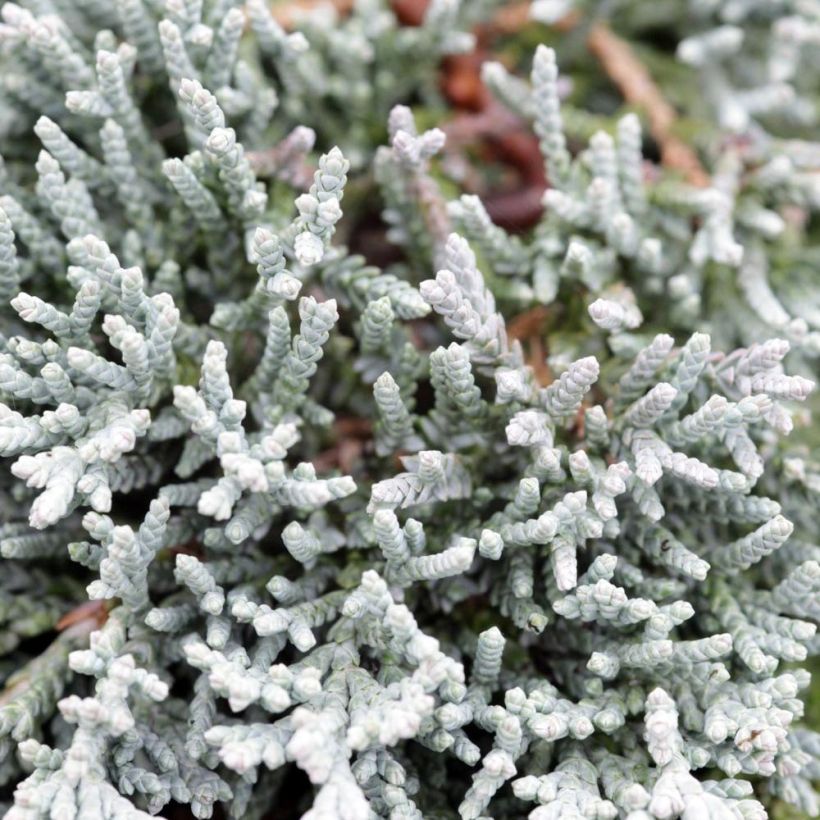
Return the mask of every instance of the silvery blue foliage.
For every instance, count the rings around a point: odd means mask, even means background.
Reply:
[[[820,550],[816,542],[820,461],[786,442],[814,385],[808,376],[820,349],[820,306],[804,269],[768,281],[769,246],[782,231],[778,206],[816,206],[816,176],[778,139],[752,126],[766,109],[766,86],[746,94],[724,127],[756,134],[753,153],[722,152],[709,189],[644,181],[640,120],[630,113],[578,152],[564,132],[556,54],[542,45],[534,54],[530,85],[488,63],[485,78],[502,102],[533,123],[550,181],[543,218],[529,236],[513,236],[494,223],[476,195],[447,202],[434,171],[445,133],[419,129],[403,100],[429,91],[438,57],[470,48],[470,26],[494,4],[433,0],[420,27],[401,27],[385,2],[360,0],[348,19],[309,14],[294,31],[285,31],[261,0],[66,2],[29,1],[2,6],[0,69],[0,291],[0,433],[3,578],[0,584],[0,779],[13,790],[8,818],[141,818],[179,802],[197,816],[261,817],[291,800],[293,766],[313,784],[296,811],[309,820],[442,817],[763,818],[773,796],[816,816],[820,734],[799,726],[809,674],[799,664],[818,648]],[[345,208],[370,178],[379,186],[385,224],[402,260],[381,269],[346,249]],[[736,54],[743,25],[760,25],[750,2],[690,4],[732,21],[681,42],[680,59],[707,68]],[[776,82],[796,79],[805,2],[773,25]],[[539,305],[549,308],[550,358],[534,362],[514,331],[515,315]],[[717,308],[708,301],[715,278],[738,280]],[[571,3],[538,2],[541,18],[565,14]],[[385,146],[372,145],[372,122],[385,126]]]

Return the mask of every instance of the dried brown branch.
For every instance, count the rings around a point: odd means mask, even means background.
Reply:
[[[591,24],[587,37],[587,45],[591,53],[597,58],[606,74],[617,87],[627,102],[644,110],[648,119],[651,134],[658,144],[661,154],[661,162],[667,168],[679,171],[690,184],[700,187],[709,186],[710,179],[691,147],[673,133],[678,114],[666,99],[646,68],[626,41],[621,38],[602,22]],[[481,38],[485,39],[493,34],[511,34],[520,31],[529,21],[529,2],[511,4],[500,9],[489,24],[481,29]],[[568,33],[583,22],[580,13],[572,12],[554,25],[557,30]]]
[[[298,189],[308,189],[312,183],[315,167],[306,159],[306,153],[312,149],[315,136],[311,129],[297,127],[277,144],[265,149],[247,152],[246,157],[256,175],[263,178],[276,178]]]
[[[9,704],[22,695],[33,685],[38,685],[38,679],[44,672],[48,675],[50,669],[53,676],[54,664],[64,665],[69,651],[79,645],[85,644],[88,636],[100,627],[107,617],[107,609],[104,602],[90,602],[103,605],[105,615],[101,621],[95,614],[82,616],[65,625],[56,637],[40,654],[34,657],[25,665],[13,672],[6,680],[0,695],[0,709]]]
[[[175,556],[179,554],[192,555],[199,558],[203,557],[203,550],[202,545],[196,537],[194,537],[185,542],[168,547],[171,555]]]
[[[320,473],[337,467],[344,474],[350,474],[361,457],[365,446],[364,442],[353,439],[347,439],[339,442],[331,448],[320,453],[313,460],[313,464]]]
[[[478,147],[482,160],[508,167],[513,172],[515,188],[481,191],[481,185],[473,185],[473,192],[480,195],[489,215],[496,224],[509,230],[518,231],[528,228],[537,222],[543,211],[542,197],[547,185],[544,166],[537,140],[527,124],[490,97],[477,111],[469,110],[458,114],[442,127],[447,136],[445,150],[450,156],[457,155],[463,160],[466,146]],[[477,173],[474,178],[481,179]]]
[[[514,317],[507,325],[507,334],[510,339],[519,340],[526,349],[526,364],[530,366],[538,384],[543,387],[547,386],[554,380],[553,375],[546,360],[546,348],[544,338],[544,325],[550,314],[549,307],[541,305],[532,308]]]
[[[611,81],[616,85],[626,101],[644,111],[648,119],[650,132],[659,146],[662,166],[681,173],[687,182],[698,187],[707,187],[711,181],[694,150],[673,132],[678,116],[630,45],[602,22],[595,22],[589,28],[587,46]],[[476,28],[478,51],[473,55],[461,55],[444,61],[443,87],[448,98],[459,108],[482,112],[487,105],[487,92],[480,80],[479,69],[487,42],[495,37],[518,33],[529,23],[530,1],[508,3],[498,10],[489,22]],[[341,14],[348,14],[353,6],[352,0],[290,0],[274,5],[274,16],[285,27],[292,26],[298,14],[329,4]],[[404,25],[419,25],[430,0],[393,0],[394,11]],[[559,31],[567,32],[577,28],[584,20],[578,12],[572,12],[553,26]],[[502,202],[499,210],[522,210],[528,214],[534,210],[529,201],[520,203],[514,195],[512,204]]]
[[[470,111],[481,112],[491,103],[491,97],[489,91],[481,79],[481,66],[486,58],[486,53],[480,44],[471,53],[454,55],[446,58],[443,63],[441,84],[443,92],[452,105],[459,109]]]
[[[433,241],[434,255],[438,261],[446,245],[447,239],[451,231],[451,224],[445,200],[437,183],[430,177],[423,175],[418,175],[412,181],[412,188],[415,198],[421,207],[422,217],[428,234]]]
[[[545,387],[552,383],[554,379],[552,372],[546,360],[546,350],[543,337],[539,335],[534,335],[528,339],[527,348],[526,364],[530,366],[533,372],[536,381],[541,387]]]
[[[515,2],[507,4],[498,9],[487,24],[478,27],[478,34],[482,37],[497,35],[510,35],[518,33],[532,22],[530,15],[531,0],[524,0],[524,2]],[[572,11],[552,26],[560,31],[567,31],[575,27],[581,19],[580,12]]]
[[[300,16],[323,7],[333,7],[338,14],[343,15],[349,14],[354,5],[354,0],[281,0],[272,4],[272,14],[274,18],[283,28],[288,29],[292,28]]]
[[[647,70],[626,41],[616,35],[605,24],[598,22],[591,27],[587,39],[589,50],[596,56],[607,75],[622,93],[626,101],[644,110],[648,119],[651,133],[659,146],[662,164],[666,167],[681,172],[688,183],[700,187],[707,187],[711,181],[691,148],[672,132],[678,115],[665,98]]]
[[[403,25],[414,26],[420,25],[429,4],[429,0],[392,0],[391,6],[398,19]]]
[[[644,110],[649,121],[650,131],[660,148],[662,165],[670,169],[680,171],[690,184],[700,187],[709,186],[710,180],[691,147],[674,134],[674,128],[678,115],[663,95],[645,66],[627,43],[602,22],[596,22],[590,27],[587,37],[587,45],[591,53],[597,58],[606,74],[618,88],[626,101]],[[509,4],[500,9],[489,24],[481,29],[482,40],[494,34],[512,34],[521,30],[529,21],[530,2]],[[580,13],[572,12],[553,25],[558,31],[569,32],[583,22]]]
[[[103,625],[108,617],[108,608],[107,601],[99,600],[90,600],[79,605],[67,613],[57,622],[56,627],[57,631],[62,631],[77,623],[88,620],[92,620],[98,627]]]
[[[333,446],[317,455],[313,460],[313,464],[319,472],[338,467],[344,474],[350,474],[362,456],[364,449],[372,438],[373,429],[372,422],[368,419],[353,417],[343,417],[336,420],[333,426],[336,437],[336,442]]]
[[[542,305],[538,305],[519,314],[512,318],[506,325],[507,334],[510,339],[517,340],[523,340],[541,332],[543,326],[550,314],[549,307]]]

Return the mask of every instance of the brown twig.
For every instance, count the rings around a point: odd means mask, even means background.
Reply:
[[[255,174],[263,178],[274,177],[298,189],[306,189],[310,187],[315,170],[304,155],[312,149],[315,136],[310,129],[296,128],[275,145],[265,149],[247,152],[246,157]]]
[[[522,340],[530,337],[540,332],[543,325],[549,316],[550,312],[549,307],[542,305],[538,305],[519,314],[512,318],[507,324],[507,334],[510,339],[516,340]]]
[[[494,190],[482,193],[481,197],[489,215],[496,224],[509,230],[523,230],[536,223],[543,212],[542,197],[547,184],[543,161],[537,140],[526,123],[490,97],[476,67],[475,78],[488,97],[475,105],[465,106],[469,109],[457,115],[442,127],[447,136],[445,152],[462,154],[465,146],[478,144],[489,161],[496,161],[510,168],[515,173],[516,187],[511,190]]]
[[[531,21],[530,16],[531,0],[525,0],[506,4],[496,11],[488,22],[477,26],[475,32],[479,39],[483,39],[498,35],[516,34]],[[420,25],[431,0],[391,0],[393,9],[400,21],[405,25]],[[574,24],[579,16],[577,12],[572,12],[556,25],[560,27]]]
[[[540,220],[543,212],[543,195],[548,183],[543,159],[537,138],[527,126],[504,134],[491,143],[491,147],[497,147],[498,153],[505,163],[514,169],[523,184],[516,191],[492,193],[485,198],[484,203],[491,218],[500,226],[513,230],[521,230],[532,226]]]
[[[681,172],[690,184],[706,188],[711,182],[692,148],[673,133],[677,115],[629,44],[602,22],[596,22],[591,26],[587,36],[587,45],[591,53],[597,58],[605,72],[629,103],[644,110],[649,121],[650,130],[660,149],[662,165]],[[502,7],[485,28],[489,34],[512,34],[521,30],[529,21],[530,2],[521,2]],[[558,31],[567,32],[577,27],[583,20],[579,12],[572,12],[553,25]]]
[[[199,557],[203,556],[202,546],[196,537],[192,537],[188,541],[174,545],[169,548],[169,552],[173,555],[181,554]]]
[[[527,341],[528,354],[526,358],[526,364],[530,366],[537,382],[541,387],[545,387],[552,383],[554,379],[552,372],[546,360],[546,351],[544,341],[542,335],[533,335]]]
[[[709,177],[691,148],[672,132],[678,116],[673,107],[665,99],[646,68],[626,41],[616,35],[605,24],[598,22],[591,27],[587,39],[588,46],[593,55],[598,59],[607,75],[618,88],[628,103],[644,109],[649,121],[650,131],[660,148],[662,165],[681,172],[688,183],[700,187],[707,187],[710,183]]]
[[[538,384],[543,387],[548,386],[554,380],[553,375],[546,360],[546,350],[544,340],[543,326],[550,314],[549,307],[539,305],[515,316],[507,325],[507,334],[509,338],[521,341],[527,348],[526,364],[530,366]]]
[[[102,600],[93,600],[82,603],[64,615],[57,623],[55,628],[60,632],[75,624],[88,619],[94,620],[98,626],[102,626],[108,618],[108,609],[107,602]]]
[[[339,417],[334,424],[334,430],[337,436],[347,436],[364,440],[369,439],[372,435],[373,429],[373,425],[370,419],[352,416]]]
[[[373,426],[369,419],[354,417],[343,417],[336,420],[334,424],[334,431],[336,438],[336,442],[333,446],[317,455],[313,460],[313,464],[319,472],[337,467],[345,474],[350,474],[361,457],[365,447],[372,438]]]
[[[340,441],[332,447],[320,453],[313,460],[313,464],[320,473],[338,467],[343,474],[350,474],[362,455],[365,444],[362,440],[346,439]]]
[[[587,46],[628,103],[642,109],[648,117],[650,132],[660,148],[662,166],[680,172],[688,183],[698,187],[709,187],[710,179],[693,149],[673,132],[678,116],[630,45],[601,21],[591,25],[587,37]],[[483,58],[483,48],[494,36],[515,34],[529,23],[530,1],[508,3],[498,10],[489,22],[476,28],[478,51],[474,54],[448,58],[444,63],[444,90],[457,107],[482,112],[488,95],[477,70]],[[349,13],[353,6],[352,0],[291,0],[274,7],[274,16],[285,27],[291,26],[299,14],[329,2],[340,14]],[[401,22],[406,25],[419,25],[430,0],[393,0],[392,5]],[[580,13],[573,12],[553,25],[558,31],[567,32],[577,28],[582,21]],[[498,211],[522,210],[516,196],[512,194],[512,202],[501,201]],[[528,213],[534,209],[527,200],[523,209]]]
[[[449,56],[443,61],[441,86],[444,94],[453,106],[461,110],[480,112],[484,110],[492,100],[489,91],[481,79],[481,66],[486,57],[486,53],[479,43],[476,49],[468,53]]]
[[[480,37],[518,34],[526,25],[533,23],[530,16],[531,4],[530,0],[524,0],[524,2],[515,2],[507,4],[498,9],[487,24],[478,27],[478,33]],[[581,16],[579,11],[571,11],[551,26],[556,29],[563,32],[572,29],[580,22]]]
[[[105,619],[101,621],[95,615],[75,619],[63,628],[49,646],[23,666],[12,672],[6,680],[0,694],[0,709],[11,703],[30,688],[43,671],[47,670],[55,663],[61,665],[66,664],[67,652],[79,644],[85,643],[88,636],[97,629]],[[90,602],[102,605],[107,619],[107,609],[104,602]]]
[[[578,439],[583,439],[585,434],[585,418],[586,411],[591,405],[590,401],[586,397],[576,411],[572,426]]]
[[[422,217],[428,234],[433,241],[434,255],[436,263],[443,262],[442,256],[448,237],[451,232],[450,218],[447,210],[446,201],[436,181],[425,174],[418,174],[411,180],[411,187],[415,198],[421,207]]]
[[[587,47],[600,63],[603,70],[617,87],[627,102],[644,110],[648,119],[651,133],[660,148],[662,164],[667,168],[679,171],[690,184],[700,187],[708,187],[710,179],[691,147],[673,133],[678,114],[665,98],[645,66],[627,43],[602,22],[591,24],[587,37]],[[520,31],[529,21],[529,2],[511,4],[500,9],[487,26],[480,29],[482,41],[493,34],[511,34]],[[582,21],[580,13],[572,12],[553,25],[558,31],[567,32],[577,28]]]
[[[447,136],[447,147],[460,148],[480,137],[494,137],[499,136],[508,131],[521,127],[522,120],[500,104],[491,102],[487,107],[477,113],[467,112],[458,114],[451,120],[443,124],[442,128]]]
[[[392,0],[391,6],[397,18],[401,24],[409,26],[418,26],[422,23],[427,7],[429,4],[429,0]]]
[[[349,14],[354,5],[354,0],[280,0],[280,2],[274,2],[271,10],[274,18],[284,29],[292,29],[300,16],[322,7],[332,6],[338,14],[343,15]]]

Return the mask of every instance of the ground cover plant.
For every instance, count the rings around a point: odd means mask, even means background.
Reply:
[[[268,3],[263,0],[19,0],[0,8],[0,686],[0,801],[9,820],[127,818],[524,818],[743,818],[817,816],[820,751],[810,676],[820,610],[820,437],[810,415],[820,347],[820,144],[817,140],[820,6],[815,0],[590,0]]]

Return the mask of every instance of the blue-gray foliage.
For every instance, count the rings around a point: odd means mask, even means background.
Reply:
[[[800,55],[820,38],[820,14],[811,0],[782,0],[773,19],[756,0],[690,3],[697,26],[678,49],[682,61],[714,73],[722,139],[709,159],[712,187],[697,190],[673,179],[645,183],[640,119],[629,113],[581,149],[565,135],[556,53],[541,45],[533,56],[530,83],[488,63],[484,79],[501,101],[534,125],[550,181],[541,222],[525,236],[495,226],[478,196],[444,197],[436,171],[446,135],[418,130],[407,100],[433,97],[439,57],[471,48],[470,28],[494,3],[433,0],[420,27],[401,27],[385,1],[361,0],[344,20],[324,11],[285,31],[262,0],[81,0],[27,0],[3,5],[0,32],[0,289],[3,298],[0,346],[0,550],[4,558],[0,586],[0,778],[10,789],[9,820],[137,818],[181,802],[197,816],[259,817],[284,809],[312,820],[388,818],[762,818],[774,796],[816,816],[820,735],[799,726],[820,611],[820,548],[816,544],[820,464],[786,439],[805,414],[820,345],[820,296],[816,270],[799,260],[808,214],[820,203],[815,144],[780,137],[771,117],[806,126]],[[375,183],[397,261],[381,269],[343,246]],[[548,360],[533,360],[512,320],[534,307],[544,308]],[[535,15],[550,21],[573,4],[540,0]],[[293,798],[293,766],[305,772],[313,787]],[[739,51],[744,35],[762,52],[744,62]],[[798,262],[768,275],[786,248]]]

